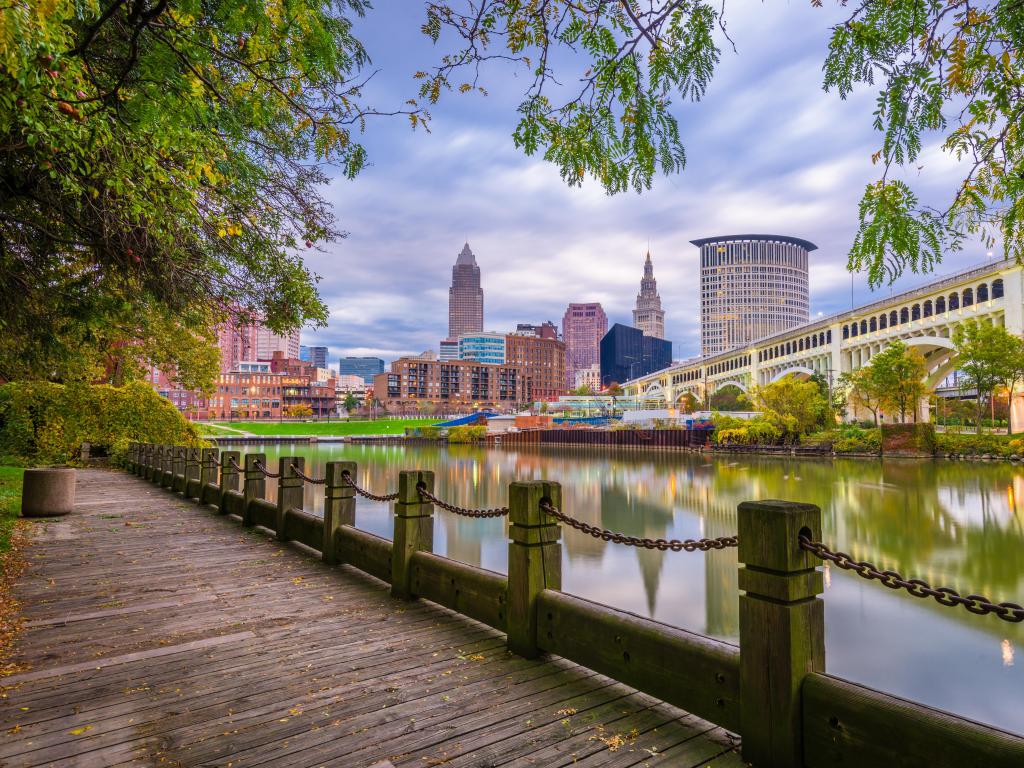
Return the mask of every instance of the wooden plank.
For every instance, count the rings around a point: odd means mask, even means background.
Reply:
[[[285,538],[299,542],[315,550],[320,551],[323,541],[323,519],[312,514],[296,508],[285,509],[284,518]]]
[[[505,627],[505,605],[508,581],[504,575],[427,552],[416,552],[410,561],[413,593],[503,631]]]
[[[739,729],[739,649],[730,645],[554,590],[544,590],[538,599],[538,636],[542,649],[570,659],[732,730]]]
[[[383,538],[347,525],[340,525],[336,535],[336,549],[338,560],[351,565],[385,582],[390,582],[391,575],[392,542]]]
[[[988,768],[1020,768],[1024,763],[1024,738],[938,710],[933,709],[825,674],[812,674],[805,678],[801,689],[804,732],[804,759],[808,768],[816,768],[837,765],[853,765],[864,768],[960,768],[967,765]]]

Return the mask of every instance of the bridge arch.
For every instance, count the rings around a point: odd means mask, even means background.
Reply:
[[[793,366],[777,373],[771,377],[770,382],[773,383],[787,376],[796,376],[805,379],[809,379],[815,375],[815,371],[804,366]]]
[[[734,386],[742,392],[747,393],[748,391],[748,387],[738,380],[727,380],[723,381],[714,382],[714,387],[712,391],[713,395],[728,386]]]

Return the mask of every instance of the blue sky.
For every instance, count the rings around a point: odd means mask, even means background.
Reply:
[[[511,140],[518,102],[528,83],[527,72],[502,63],[483,70],[488,96],[450,94],[432,109],[431,133],[412,131],[403,118],[380,118],[369,123],[363,138],[371,164],[356,180],[335,179],[326,192],[348,237],[305,256],[308,266],[321,276],[320,291],[332,313],[328,328],[303,331],[303,344],[327,344],[333,362],[342,354],[378,355],[386,360],[434,348],[447,331],[447,290],[455,257],[467,239],[482,270],[487,330],[507,330],[519,322],[559,321],[569,301],[601,301],[612,322],[629,322],[649,242],[675,359],[687,358],[699,350],[698,254],[690,239],[743,232],[765,232],[805,237],[820,246],[811,256],[810,284],[812,316],[850,308],[852,287],[845,256],[855,233],[858,201],[865,185],[876,177],[870,159],[880,140],[871,127],[876,92],[865,88],[846,101],[820,88],[830,26],[843,16],[843,8],[814,9],[809,2],[771,3],[737,0],[727,4],[727,23],[738,52],[724,44],[719,68],[703,102],[675,105],[689,162],[682,174],[657,178],[650,191],[607,196],[596,182],[569,189],[554,167],[516,151]],[[429,68],[444,52],[419,32],[423,7],[408,0],[380,0],[356,31],[370,52],[376,72],[366,96],[379,109],[393,108],[416,92],[415,71]],[[903,174],[927,203],[944,205],[957,180],[955,163],[939,151],[941,136],[933,136],[916,167]],[[947,256],[937,273],[947,273],[987,258],[976,246]],[[863,277],[853,277],[853,297],[859,305],[890,291],[871,294]],[[913,275],[901,280],[895,290],[927,280]],[[563,80],[575,79],[576,71],[564,71]]]

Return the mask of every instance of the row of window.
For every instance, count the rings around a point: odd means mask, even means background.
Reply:
[[[760,351],[758,357],[760,363],[795,353],[824,346],[832,342],[832,334],[829,330],[817,333],[795,340],[779,344]]]
[[[975,289],[967,288],[960,292],[954,292],[945,297],[941,296],[933,300],[929,299],[921,303],[895,310],[843,326],[842,337],[845,339],[895,326],[970,306],[976,302],[981,302],[1004,297],[1004,288],[1002,278],[992,282],[991,292],[987,283],[982,283]]]

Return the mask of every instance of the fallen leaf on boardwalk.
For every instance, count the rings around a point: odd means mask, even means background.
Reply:
[[[569,716],[577,714],[577,709],[570,707],[568,708],[564,708],[557,711],[555,715],[562,716]]]
[[[302,714],[302,710],[298,707],[294,707],[290,709],[289,710],[289,714],[296,716],[297,716]]]
[[[12,735],[16,734],[21,730],[21,726],[19,725],[15,725],[14,727],[10,728],[7,732],[7,733]]]
[[[85,726],[70,730],[68,733],[77,736],[82,734],[90,730],[94,727],[90,725]]]

